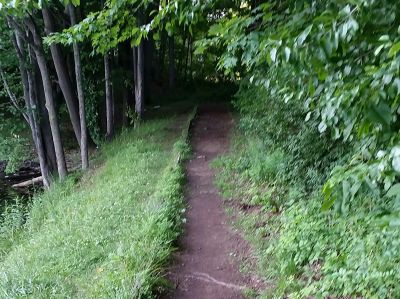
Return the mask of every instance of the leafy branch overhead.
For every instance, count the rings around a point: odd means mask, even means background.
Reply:
[[[183,9],[189,2],[172,1],[170,2],[163,1],[156,7],[154,1],[123,0],[125,1],[106,1],[104,9],[90,14],[77,25],[67,28],[62,32],[53,34],[45,39],[47,44],[58,43],[69,45],[76,41],[90,40],[95,52],[104,53],[125,41],[129,41],[132,46],[138,46],[142,39],[146,39],[151,30],[157,30],[164,27],[170,36],[177,30],[178,26],[187,26],[189,31],[192,33],[192,25],[198,21],[202,7],[199,2],[193,6],[190,12]],[[142,25],[138,24],[138,16],[141,10],[150,10],[151,21]],[[180,16],[177,21],[176,15]]]

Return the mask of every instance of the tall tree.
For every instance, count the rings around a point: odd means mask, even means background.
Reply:
[[[159,65],[158,70],[159,70],[158,74],[159,76],[157,79],[161,80],[164,73],[165,58],[166,46],[168,40],[167,37],[167,33],[164,27],[161,29],[160,36],[160,41],[159,50],[158,55],[159,53],[158,61],[159,59]]]
[[[87,131],[85,109],[85,105],[83,88],[82,79],[82,74],[80,54],[79,46],[76,40],[73,44],[74,59],[75,69],[75,74],[78,97],[79,105],[80,130],[81,134],[80,145],[81,145],[80,149],[81,153],[82,169],[85,170],[87,169],[89,164],[88,155],[88,148]],[[71,22],[71,26],[76,24],[76,17],[75,10],[74,6],[70,3],[68,7]]]
[[[136,75],[134,79],[135,81],[135,109],[139,122],[143,117],[144,111],[144,47],[143,40],[138,46],[135,52],[137,53],[135,61],[135,73]]]
[[[113,137],[114,131],[114,107],[112,93],[111,70],[110,61],[110,57],[109,53],[105,53],[107,54],[104,54],[104,63],[105,85],[105,90],[106,112],[106,120],[107,124],[106,133],[106,139],[109,140]]]
[[[46,107],[46,103],[44,94],[43,83],[33,49],[29,45],[29,54],[30,66],[33,70],[27,74],[33,76],[32,81],[32,92],[35,92],[36,96],[37,104],[37,109],[36,109],[38,117],[39,125],[44,144],[45,152],[49,167],[51,173],[57,173],[57,161],[55,151],[54,143],[52,137],[49,118],[49,114]]]
[[[176,76],[175,57],[175,42],[173,34],[172,36],[169,36],[168,43],[168,51],[169,71],[169,87],[170,89],[174,89],[175,87]]]
[[[32,45],[36,58],[42,78],[47,111],[48,110],[50,126],[53,139],[57,163],[58,174],[61,180],[65,178],[67,174],[67,170],[59,125],[58,120],[53,94],[52,85],[48,68],[42,43],[42,39],[37,30],[36,25],[30,17],[26,17],[26,24],[33,38]],[[14,25],[17,25],[14,21]]]
[[[43,140],[37,113],[37,96],[33,80],[32,68],[28,69],[26,65],[27,56],[23,42],[19,36],[16,34],[12,36],[12,40],[16,54],[18,59],[24,98],[27,113],[27,121],[31,130],[32,138],[34,142],[39,161],[44,187],[50,187],[50,174],[48,162],[46,156]]]
[[[145,58],[144,45],[144,41],[145,40],[141,39],[139,44],[136,48],[134,60],[135,88],[135,110],[138,120],[142,120],[144,113],[144,94],[145,88],[144,84],[145,76]],[[140,10],[138,13],[138,26],[142,25],[143,21],[143,12]]]
[[[78,109],[78,101],[76,97],[71,79],[69,75],[67,65],[59,44],[53,42],[50,46],[50,50],[53,61],[57,75],[58,81],[62,92],[66,102],[69,114],[76,138],[79,144],[81,143],[81,132],[80,119]],[[44,5],[42,9],[42,14],[45,27],[46,34],[48,35],[55,32],[54,20],[48,5]]]

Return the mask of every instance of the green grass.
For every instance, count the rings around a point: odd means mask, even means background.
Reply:
[[[177,118],[168,120],[155,120],[144,123],[137,130],[125,132],[113,142],[103,148],[95,168],[78,180],[77,176],[72,176],[64,183],[55,185],[48,191],[34,199],[25,224],[11,221],[4,221],[7,215],[3,215],[0,233],[0,298],[148,298],[154,296],[158,286],[163,285],[162,270],[174,248],[174,241],[180,233],[184,206],[182,199],[182,184],[184,176],[178,157],[188,152],[186,141],[187,123],[181,121],[180,127],[176,128]],[[14,209],[18,218],[18,205]]]
[[[260,298],[357,298],[400,298],[400,289],[398,283],[400,276],[399,259],[400,241],[400,232],[397,224],[387,225],[387,214],[392,208],[391,203],[383,198],[373,198],[366,192],[352,200],[348,213],[345,217],[338,214],[334,211],[321,212],[323,198],[321,193],[322,185],[316,184],[314,190],[306,191],[299,183],[308,184],[307,177],[287,176],[289,179],[282,179],[283,172],[290,168],[285,166],[291,159],[291,152],[287,151],[282,154],[273,147],[262,149],[253,141],[254,136],[242,134],[239,129],[233,135],[231,152],[212,163],[219,171],[216,177],[216,184],[227,199],[234,203],[236,225],[243,231],[246,238],[252,245],[257,262],[257,275],[265,281],[265,289],[256,294]],[[303,163],[308,157],[303,157],[299,163]]]

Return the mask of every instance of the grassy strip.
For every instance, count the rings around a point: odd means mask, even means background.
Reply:
[[[13,221],[3,221],[1,226],[0,249],[0,297],[5,298],[29,297],[34,298],[148,298],[154,295],[155,287],[162,283],[162,269],[173,249],[173,243],[181,231],[182,215],[184,208],[182,197],[182,183],[184,175],[180,162],[188,152],[187,138],[189,122],[195,114],[191,114],[188,121],[176,128],[177,119],[149,121],[136,130],[123,133],[112,143],[104,147],[100,156],[104,163],[96,169],[84,175],[78,184],[73,176],[64,183],[53,186],[51,190],[35,199],[29,213],[27,222],[22,226],[12,225]],[[183,135],[176,134],[183,129]],[[10,215],[3,216],[13,219]]]

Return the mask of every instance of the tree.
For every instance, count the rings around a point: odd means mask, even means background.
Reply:
[[[75,94],[71,79],[69,75],[66,63],[59,45],[55,43],[50,45],[50,50],[57,75],[60,87],[65,99],[76,138],[79,144],[81,143],[81,130],[79,113],[77,103],[78,105],[78,101]],[[49,35],[55,32],[55,28],[53,18],[48,4],[44,3],[42,10],[42,14],[44,22],[46,34]]]
[[[110,61],[110,57],[108,53],[107,52],[104,56],[104,64],[105,90],[106,112],[106,121],[107,127],[106,138],[107,140],[111,140],[113,136],[114,132],[114,106],[112,93],[111,70]]]
[[[145,88],[144,84],[145,76],[145,58],[144,45],[144,41],[141,39],[138,46],[136,47],[134,61],[134,69],[135,78],[134,76],[135,84],[135,110],[138,121],[142,120],[144,112],[144,100],[145,96],[144,94]],[[143,22],[143,11],[138,11],[138,25],[140,26]]]
[[[25,105],[27,109],[27,121],[30,127],[32,135],[32,138],[34,142],[38,156],[44,186],[49,188],[50,184],[50,172],[48,162],[47,162],[40,124],[38,120],[37,107],[38,107],[36,90],[34,84],[34,80],[32,70],[28,70],[26,66],[25,60],[27,55],[24,50],[23,42],[18,35],[13,35],[12,39],[16,54],[17,54],[22,82],[23,85]]]
[[[79,106],[80,130],[81,133],[80,146],[82,166],[82,169],[85,170],[87,169],[89,164],[88,157],[88,147],[86,119],[85,108],[84,94],[83,90],[82,75],[81,63],[79,46],[77,42],[74,42],[73,45],[74,58],[76,83],[78,96]],[[69,15],[70,13],[71,25],[73,26],[77,23],[76,20],[75,9],[71,3],[68,5]]]
[[[176,75],[175,56],[175,43],[174,36],[169,36],[168,43],[168,52],[169,72],[169,88],[174,90],[176,82]]]
[[[52,86],[43,48],[42,40],[32,19],[28,17],[25,22],[32,36],[31,45],[34,51],[41,75],[42,76],[46,105],[49,115],[50,126],[53,139],[57,163],[58,174],[61,180],[65,178],[67,174],[67,170],[62,142],[61,137],[57,114],[54,101],[53,94]],[[21,30],[17,30],[19,34],[22,34]],[[14,26],[19,26],[14,23],[13,20]]]

